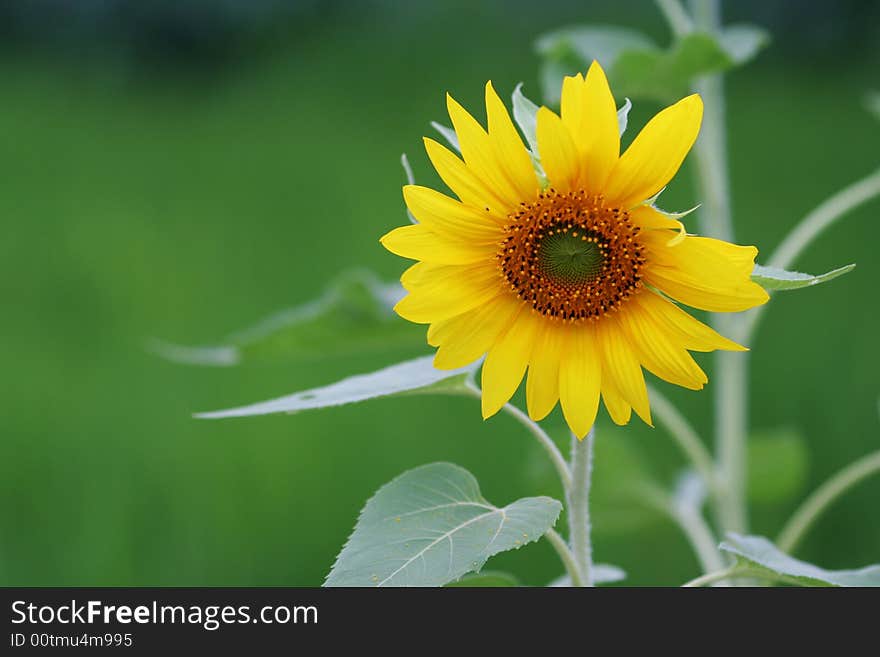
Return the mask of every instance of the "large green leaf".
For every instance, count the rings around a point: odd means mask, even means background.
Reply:
[[[769,578],[796,585],[807,586],[880,586],[880,564],[856,570],[827,570],[806,562],[801,561],[783,553],[769,540],[760,536],[743,536],[731,533],[720,546],[721,550],[733,555],[742,568],[744,574],[752,573],[763,574]]]
[[[814,275],[798,272],[794,272],[775,267],[764,266],[756,264],[752,273],[751,279],[769,291],[781,291],[797,289],[816,285],[827,282],[852,271],[857,265],[850,264],[819,275]]]
[[[369,500],[361,513],[354,531],[338,557],[324,586],[440,586],[457,580],[467,573],[480,570],[489,557],[537,540],[554,525],[562,507],[558,501],[548,497],[525,498],[499,508],[482,498],[476,479],[461,467],[448,463],[434,463],[410,470],[385,485]]]
[[[726,28],[719,33],[692,32],[678,39],[667,49],[661,49],[645,36],[631,30],[610,26],[590,26],[567,28],[550,33],[538,39],[536,47],[543,60],[541,76],[546,103],[559,103],[562,76],[585,71],[594,59],[601,63],[610,77],[615,93],[633,97],[648,98],[668,102],[685,95],[694,79],[701,75],[727,70],[752,58],[768,41],[767,33],[757,26],[735,25]]]
[[[307,410],[338,406],[386,396],[432,393],[461,394],[466,392],[465,382],[479,366],[479,361],[458,370],[439,370],[433,367],[433,356],[425,356],[390,366],[374,372],[352,376],[330,385],[311,389],[274,399],[234,408],[196,414],[195,418],[215,419],[285,413],[292,414]]]
[[[781,428],[781,429],[756,431],[749,436],[748,447],[748,496],[750,502],[761,504],[779,504],[790,500],[800,492],[807,480],[809,461],[809,452],[802,436],[793,429]]]
[[[464,576],[456,581],[446,584],[446,588],[473,588],[496,587],[517,587],[521,586],[520,582],[515,576],[508,573],[497,571],[481,571],[483,572],[470,574]]]
[[[189,364],[216,366],[230,366],[253,360],[259,361],[285,359],[312,361],[355,353],[366,353],[424,344],[424,328],[402,320],[391,309],[405,293],[399,283],[383,283],[367,270],[353,270],[343,274],[317,299],[272,315],[252,326],[228,336],[218,344],[206,346],[184,346],[155,340],[151,346],[155,352],[172,361]]]

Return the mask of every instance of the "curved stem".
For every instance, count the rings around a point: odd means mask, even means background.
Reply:
[[[727,579],[741,572],[737,566],[733,566],[726,569],[715,571],[708,573],[689,581],[682,585],[682,587],[702,587],[720,581]]]
[[[696,470],[703,479],[710,491],[715,491],[715,475],[711,456],[699,436],[688,421],[667,397],[654,388],[649,386],[649,395],[652,409],[656,417],[674,439],[682,452],[690,461]]]
[[[554,530],[550,529],[544,535],[556,551],[562,562],[569,576],[574,587],[582,587],[586,586],[583,579],[573,554],[571,550],[563,538]]]
[[[702,514],[697,510],[671,508],[671,515],[681,528],[693,547],[704,572],[709,572],[723,568],[724,562],[717,548],[717,541]]]
[[[652,485],[644,486],[644,493],[643,498],[645,502],[663,513],[676,523],[692,547],[704,573],[722,569],[725,563],[718,549],[718,543],[710,527],[703,516],[699,507],[677,503],[675,499],[663,490]]]
[[[871,475],[880,472],[880,451],[868,455],[854,462],[833,476],[811,494],[792,516],[780,533],[776,543],[780,550],[790,554],[818,517],[845,492]]]
[[[679,1],[680,0],[656,0],[656,3],[666,19],[675,35],[680,37],[687,34],[693,30],[693,22]]]
[[[878,170],[841,190],[826,200],[805,216],[775,250],[768,261],[768,266],[788,268],[814,239],[842,216],[875,197],[880,196],[880,168]],[[749,342],[766,307],[765,305],[752,310],[745,315],[738,335],[732,337],[741,341]]]
[[[829,198],[804,217],[776,249],[768,262],[769,266],[784,268],[790,266],[805,248],[823,231],[843,215],[874,197],[880,195],[880,168],[868,176],[850,185]]]
[[[571,486],[572,478],[568,464],[557,446],[550,436],[534,421],[529,418],[527,414],[518,408],[509,403],[504,406],[502,410],[522,424],[536,439],[545,451],[556,469],[565,491],[567,492]],[[469,379],[466,384],[468,391],[474,396],[479,399],[482,393],[479,387]]]
[[[682,587],[701,587],[731,578],[746,578],[749,580],[763,580],[776,583],[782,583],[800,587],[806,586],[796,578],[765,570],[758,568],[754,568],[744,565],[736,564],[728,568],[703,575],[692,580],[682,585]]]
[[[591,429],[582,441],[572,434],[572,482],[568,496],[568,511],[571,548],[579,570],[582,575],[584,586],[592,586],[592,550],[590,536],[589,494],[591,481],[594,434],[594,428]]]

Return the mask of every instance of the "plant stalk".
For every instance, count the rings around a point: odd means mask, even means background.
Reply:
[[[589,506],[589,497],[591,481],[594,440],[594,426],[582,441],[572,434],[572,452],[571,461],[572,485],[568,492],[568,513],[571,548],[583,581],[582,586],[593,586],[592,564],[591,528]]]
[[[715,402],[716,481],[719,487],[714,498],[716,515],[723,531],[746,532],[747,512],[745,495],[746,463],[748,358],[743,353],[718,351],[714,356]],[[701,94],[705,107],[701,134],[695,146],[699,195],[703,202],[699,214],[701,234],[728,241],[734,240],[729,184],[723,79],[720,74],[699,77],[694,84],[694,92]],[[716,34],[721,26],[720,0],[690,0],[691,11],[697,29]],[[715,314],[711,323],[721,334],[736,335],[741,316]]]
[[[782,552],[791,553],[818,517],[835,501],[844,493],[863,480],[876,473],[880,473],[880,450],[866,456],[852,463],[833,476],[811,494],[792,516],[778,536],[777,545]]]

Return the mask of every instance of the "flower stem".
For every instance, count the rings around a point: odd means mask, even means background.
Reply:
[[[589,497],[591,480],[594,437],[594,428],[591,429],[582,441],[572,434],[572,484],[568,492],[568,512],[571,548],[583,581],[582,586],[593,586],[592,573],[592,551],[590,533]]]
[[[682,587],[703,587],[729,578],[737,574],[739,569],[736,565],[725,569],[711,572],[689,581],[682,585]]]
[[[719,490],[714,497],[716,512],[723,534],[731,531],[741,533],[747,529],[746,485],[747,470],[746,451],[748,406],[747,402],[748,354],[735,352],[718,352],[715,356],[715,422],[717,453],[716,482]],[[722,334],[731,334],[731,330],[725,328],[734,323],[727,320],[734,318],[726,318],[717,320],[716,326]]]
[[[748,360],[744,353],[718,351],[715,356],[715,429],[718,493],[715,497],[716,516],[724,531],[745,532],[747,523],[747,513],[745,497],[746,463],[745,451],[748,420],[747,396]],[[702,96],[705,108],[700,137],[695,146],[699,193],[703,203],[699,213],[701,233],[730,242],[734,237],[731,210],[725,120],[725,101],[722,75],[716,74],[700,77],[695,81],[694,91]],[[712,33],[717,32],[721,25],[720,0],[691,0],[690,5],[696,28]],[[735,316],[713,315],[712,324],[722,334],[734,334],[739,319]]]
[[[573,587],[582,587],[586,586],[572,552],[565,540],[554,530],[550,529],[543,535],[554,548],[559,556],[571,580]]]
[[[536,439],[547,454],[556,469],[565,491],[567,492],[571,486],[572,478],[568,464],[554,441],[537,423],[529,418],[527,414],[512,404],[508,403],[501,409],[522,424]],[[468,392],[478,399],[482,396],[482,391],[472,380],[466,382]]]
[[[848,490],[873,474],[880,473],[880,451],[876,451],[854,462],[833,476],[811,494],[792,516],[781,532],[776,542],[780,550],[787,553],[791,553],[818,517],[838,498]]]

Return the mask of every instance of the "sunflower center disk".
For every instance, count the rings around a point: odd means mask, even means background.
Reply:
[[[625,211],[605,206],[602,198],[580,192],[560,193],[547,189],[532,204],[522,204],[518,211],[510,215],[503,246],[498,254],[500,269],[512,289],[521,299],[546,316],[566,320],[593,320],[618,307],[641,285],[640,269],[644,264],[644,249],[638,239],[639,228],[633,224]]]

